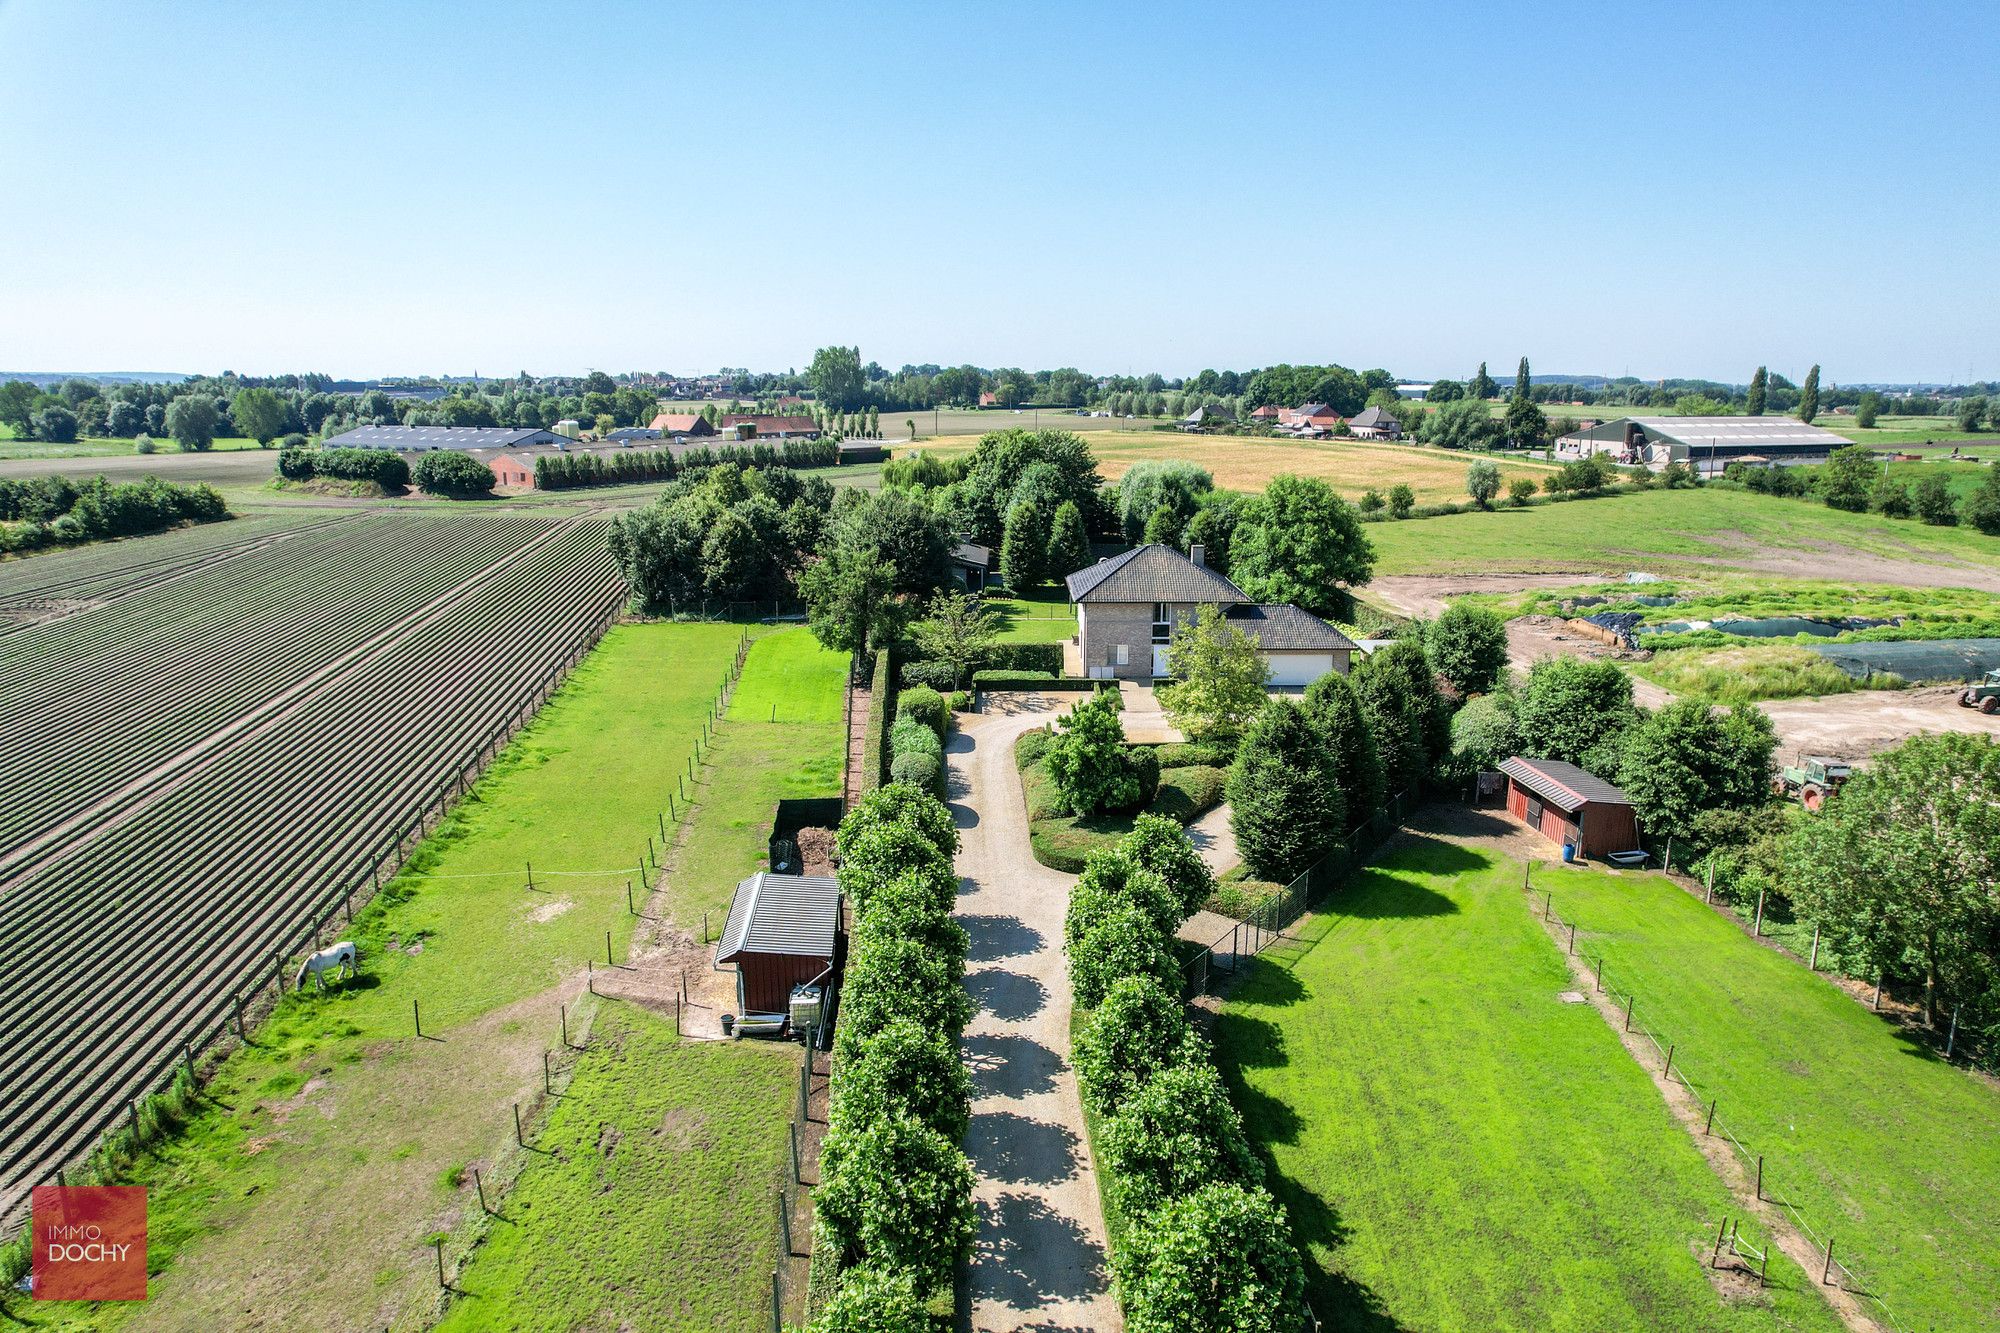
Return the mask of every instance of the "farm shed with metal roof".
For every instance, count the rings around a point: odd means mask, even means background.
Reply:
[[[1554,443],[1558,458],[1575,458],[1596,453],[1609,455],[1613,461],[1661,470],[1670,462],[1689,463],[1705,474],[1719,471],[1733,461],[1759,466],[1824,463],[1834,450],[1854,443],[1846,437],[1787,416],[1635,416],[1614,419],[1561,436]]]
[[[538,428],[417,426],[361,426],[325,441],[326,448],[370,448],[400,451],[511,449],[531,446],[568,444],[567,440],[550,431]]]
[[[1507,807],[1510,814],[1559,845],[1575,849],[1574,856],[1604,858],[1615,852],[1632,850],[1638,847],[1638,828],[1631,800],[1622,790],[1575,765],[1564,762],[1516,757],[1503,760],[1498,768],[1508,778]]]
[[[840,896],[837,881],[830,876],[800,876],[759,872],[738,884],[717,948],[715,963],[736,965],[739,1010],[743,1017],[785,1015],[793,987],[817,981],[825,985],[837,958],[840,933]]]

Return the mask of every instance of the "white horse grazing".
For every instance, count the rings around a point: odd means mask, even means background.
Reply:
[[[326,983],[324,974],[337,969],[336,980],[343,980],[357,970],[357,949],[353,942],[340,941],[307,957],[295,977],[294,990],[301,988],[307,974],[311,974],[319,990],[324,991]]]

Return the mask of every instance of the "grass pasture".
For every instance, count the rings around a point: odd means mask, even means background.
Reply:
[[[1251,963],[1217,1019],[1217,1047],[1253,1139],[1266,1154],[1308,1265],[1309,1296],[1325,1328],[1347,1330],[1834,1330],[1842,1327],[1803,1271],[1773,1255],[1770,1289],[1715,1284],[1703,1261],[1733,1201],[1658,1092],[1593,1006],[1559,999],[1572,985],[1564,959],[1532,916],[1519,889],[1519,868],[1474,847],[1418,835],[1391,849],[1281,946]]]
[[[473,1212],[467,1164],[485,1163],[489,1187],[513,1149],[512,1102],[532,1118],[541,1093],[542,1053],[556,1043],[557,1005],[575,1000],[586,959],[601,959],[607,930],[621,944],[632,932],[622,883],[641,855],[663,794],[681,767],[743,631],[734,625],[645,625],[616,627],[350,928],[364,962],[359,981],[325,995],[292,993],[208,1084],[205,1109],[174,1139],[153,1145],[125,1182],[149,1186],[152,1295],[144,1305],[8,1307],[27,1327],[92,1327],[425,1327],[436,1314],[437,1287],[427,1237],[459,1234]],[[421,1003],[425,1038],[412,1032],[412,1002]],[[535,861],[537,892],[524,888],[527,861]]]
[[[988,609],[998,630],[998,643],[1062,643],[1077,634],[1076,610],[1067,600],[1067,594],[1058,588],[1044,588],[1022,597],[1006,598],[982,598],[982,605]]]
[[[624,1003],[603,1001],[591,1025],[590,1042],[499,1211],[505,1220],[494,1223],[454,1283],[462,1291],[437,1327],[446,1331],[611,1329],[722,1330],[756,1333],[768,1326],[769,1275],[779,1260],[768,1200],[789,1178],[783,1107],[798,1084],[796,1047],[758,1042],[681,1042],[671,1021]]]
[[[1820,696],[1850,692],[1865,686],[1821,655],[1794,644],[1683,650],[1656,654],[1650,661],[1627,663],[1629,671],[1679,696],[1723,706],[1767,700]]]
[[[737,882],[765,865],[775,803],[782,798],[839,796],[845,753],[841,691],[847,658],[821,647],[806,628],[791,628],[761,635],[752,647],[727,714],[717,729],[696,791],[694,816],[667,872],[669,910],[685,929],[698,930],[703,913],[711,913],[713,929],[718,929]]]
[[[1854,582],[1882,582],[1908,570],[1901,583],[1964,586],[1968,567],[1990,582],[2000,567],[2000,542],[1965,528],[1945,528],[1834,510],[1820,504],[1713,486],[1690,490],[1657,489],[1640,493],[1369,525],[1366,530],[1378,553],[1377,574],[1457,573],[1505,571],[1621,575],[1632,569],[1691,574],[1731,569],[1838,578],[1841,561],[1856,567]]]
[[[1556,908],[1578,923],[1579,949],[1603,955],[1610,983],[1635,995],[1636,1010],[1662,1038],[1676,1040],[1690,1077],[1719,1099],[1718,1116],[1751,1152],[1766,1155],[1767,1194],[1788,1200],[1823,1234],[1830,1229],[1877,1293],[1907,1329],[2000,1328],[2000,1266],[1991,1262],[2000,1228],[2000,1090],[1951,1065],[1793,958],[1757,944],[1738,926],[1662,877],[1549,870],[1537,882],[1554,892]]]

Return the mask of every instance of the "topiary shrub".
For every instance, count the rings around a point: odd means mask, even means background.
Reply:
[[[941,781],[942,767],[937,757],[928,754],[911,752],[903,754],[893,760],[891,766],[892,782],[913,786],[926,791],[936,791]]]
[[[1182,976],[1168,936],[1143,906],[1120,897],[1068,948],[1069,968],[1076,1005],[1092,1009],[1102,1002],[1111,986],[1122,979],[1151,977],[1165,990],[1179,991]]]
[[[1162,744],[1150,747],[1157,757],[1162,770],[1192,766],[1226,767],[1234,761],[1235,753],[1233,744],[1215,741]]]
[[[926,685],[917,685],[904,690],[898,698],[898,719],[909,718],[931,728],[941,746],[948,726],[949,719],[942,694]]]
[[[1015,743],[1015,761],[1018,769],[1025,769],[1041,761],[1046,755],[1049,746],[1054,740],[1052,733],[1045,729],[1038,728],[1022,734]]]
[[[1304,1274],[1282,1210],[1264,1190],[1220,1181],[1164,1204],[1134,1224],[1114,1257],[1119,1291],[1125,1303],[1127,1333],[1203,1333],[1226,1328],[1236,1333],[1291,1333],[1304,1325]]]
[[[490,492],[496,481],[490,467],[467,454],[456,450],[434,450],[421,455],[410,474],[416,485],[426,493],[451,497],[467,497]]]
[[[897,757],[912,753],[926,754],[942,762],[942,744],[936,731],[926,723],[905,714],[898,717],[891,730],[891,755]]]
[[[865,913],[856,929],[878,930],[921,941],[939,955],[962,966],[970,950],[966,930],[953,917],[958,881],[932,868],[903,874],[875,885],[867,896]]]
[[[969,1250],[977,1224],[970,1198],[973,1181],[971,1167],[952,1140],[909,1117],[894,1116],[855,1128],[836,1127],[827,1135],[822,1154],[822,1183],[814,1195],[820,1242],[835,1248],[844,1267],[858,1265],[909,1273],[916,1291],[926,1296],[950,1285],[954,1268]]]
[[[970,1077],[955,1044],[906,1018],[888,1024],[854,1049],[837,1082],[831,1108],[832,1124],[852,1127],[897,1115],[910,1116],[956,1143],[962,1141],[969,1124]]]
[[[1097,694],[1057,721],[1057,733],[1048,745],[1043,763],[1054,785],[1057,802],[1065,814],[1088,815],[1131,809],[1148,803],[1158,783],[1158,760],[1147,751],[1141,759],[1126,745],[1115,694]],[[1151,781],[1145,781],[1149,762]]]
[[[1096,1142],[1127,1216],[1142,1215],[1170,1199],[1183,1197],[1216,1180],[1254,1186],[1262,1182],[1263,1172],[1244,1135],[1240,1119],[1215,1068],[1200,1062],[1163,1069],[1125,1103],[1119,1113],[1107,1121]]]
[[[852,1269],[841,1278],[838,1290],[811,1326],[815,1333],[935,1333],[935,1323],[918,1291],[914,1274],[906,1270],[885,1271],[867,1267]]]
[[[890,825],[905,827],[923,838],[942,856],[949,860],[959,850],[959,835],[950,811],[926,790],[903,784],[892,784],[868,792],[843,819],[838,832],[842,846],[866,829]]]
[[[1122,840],[1119,848],[1130,861],[1157,877],[1176,899],[1183,917],[1199,909],[1214,890],[1213,876],[1180,823],[1174,819],[1154,814],[1143,814],[1135,821],[1133,831]]]
[[[1207,1058],[1190,1027],[1180,997],[1152,977],[1126,977],[1112,983],[1101,1002],[1080,1027],[1073,1043],[1073,1058],[1084,1098],[1097,1113],[1111,1116],[1160,1069]]]
[[[841,1003],[843,1036],[855,1041],[864,1041],[899,1019],[908,1018],[955,1041],[973,1013],[973,1002],[963,987],[963,967],[929,949],[924,943],[864,927],[856,935]]]
[[[923,686],[940,691],[952,689],[957,682],[951,664],[932,660],[906,662],[900,669],[901,682],[905,688]]]
[[[1185,916],[1175,896],[1159,877],[1144,868],[1120,849],[1097,850],[1089,855],[1077,884],[1072,888],[1065,920],[1065,946],[1067,950],[1122,905],[1137,906],[1165,935],[1172,936]]]
[[[884,885],[906,875],[921,875],[946,908],[955,900],[957,879],[950,862],[920,830],[903,825],[887,825],[865,829],[854,836],[840,838],[841,865],[836,873],[840,887],[860,919],[868,917],[875,892]]]

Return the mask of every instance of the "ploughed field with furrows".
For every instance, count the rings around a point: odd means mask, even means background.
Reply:
[[[471,776],[538,704],[553,677],[592,643],[626,596],[599,518],[474,515],[373,515],[265,533],[169,573],[122,584],[108,567],[88,571],[98,588],[120,590],[93,606],[0,636],[0,1008],[9,1041],[0,1093],[0,1216],[90,1147],[101,1128],[159,1083],[189,1042],[203,1043],[232,1021],[237,997],[262,985],[356,889],[365,891],[443,795]],[[188,552],[154,553],[142,541],[126,543],[133,568]]]

